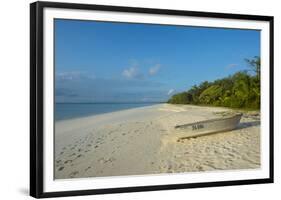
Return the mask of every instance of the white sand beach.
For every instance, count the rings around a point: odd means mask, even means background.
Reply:
[[[70,178],[111,176],[136,175],[162,173],[172,173],[202,171],[219,170],[251,169],[260,167],[260,124],[259,113],[255,112],[245,112],[240,122],[239,126],[236,130],[176,141],[166,139],[175,132],[174,126],[180,124],[195,122],[201,120],[211,119],[219,117],[223,112],[234,112],[230,109],[214,107],[207,107],[184,105],[157,104],[156,105],[119,111],[87,117],[56,122],[55,129],[55,179]]]

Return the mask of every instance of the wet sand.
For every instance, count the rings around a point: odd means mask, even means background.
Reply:
[[[260,167],[260,124],[259,113],[255,112],[245,112],[236,130],[208,135],[200,137],[178,140],[167,140],[175,131],[174,127],[175,125],[216,118],[226,113],[235,111],[226,108],[193,106],[189,105],[181,105],[160,104],[156,105],[114,112],[110,113],[75,119],[56,122],[55,133],[55,179],[91,177],[135,175],[165,173],[173,173],[218,170],[251,169]]]

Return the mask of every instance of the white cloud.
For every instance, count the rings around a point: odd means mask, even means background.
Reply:
[[[156,65],[150,68],[149,71],[149,75],[152,75],[150,76],[157,74],[161,67],[161,65],[160,64],[156,64]]]
[[[170,89],[167,93],[167,95],[171,95],[175,90],[174,89]]]
[[[85,72],[75,71],[71,71],[67,72],[57,72],[56,75],[56,79],[59,80],[74,80],[86,78],[89,79],[93,79],[96,77],[92,74],[86,73]]]
[[[238,64],[229,64],[229,66],[228,64],[226,68],[229,69],[234,68],[238,66]]]
[[[137,78],[142,78],[142,75],[139,71],[137,67],[131,67],[129,68],[124,70],[122,73],[123,76],[130,79]]]
[[[74,79],[78,77],[80,77],[80,73],[78,72],[59,72],[61,73],[57,73],[56,75],[58,79],[65,80],[70,80]]]

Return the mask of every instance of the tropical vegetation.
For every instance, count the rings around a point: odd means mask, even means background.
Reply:
[[[192,86],[189,90],[173,95],[168,101],[168,103],[175,104],[185,104],[208,105],[219,106],[236,108],[255,109],[260,109],[260,57],[257,56],[251,59],[245,59],[248,66],[248,70],[240,71],[236,73],[225,78],[215,80],[211,82],[205,81],[197,85]]]

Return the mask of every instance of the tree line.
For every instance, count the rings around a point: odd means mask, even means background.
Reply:
[[[245,60],[249,67],[248,70],[240,71],[236,73],[225,78],[215,80],[211,82],[205,81],[197,85],[192,86],[189,90],[173,95],[168,101],[168,103],[175,104],[185,104],[206,105],[219,106],[235,108],[256,109],[260,109],[260,57],[257,56],[251,59],[245,59]]]

